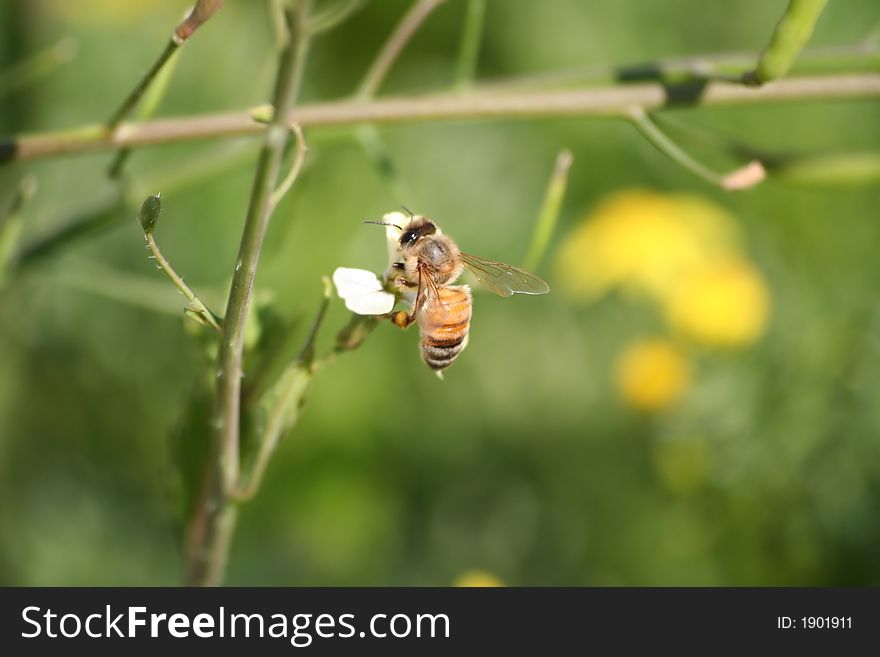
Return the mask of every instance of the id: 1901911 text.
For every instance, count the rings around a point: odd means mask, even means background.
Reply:
[[[777,616],[777,628],[782,629],[852,629],[852,617],[834,616],[819,617],[811,616],[807,616],[796,618],[785,616]]]

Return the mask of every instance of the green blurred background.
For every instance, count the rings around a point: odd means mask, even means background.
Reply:
[[[614,384],[615,361],[629,344],[665,331],[655,307],[615,292],[589,304],[559,292],[537,298],[476,296],[470,346],[441,383],[419,360],[416,333],[381,325],[363,346],[318,374],[297,428],[280,444],[258,498],[242,508],[226,582],[241,585],[447,585],[471,570],[486,571],[507,585],[863,585],[880,583],[880,272],[877,186],[831,189],[764,184],[747,192],[724,194],[672,164],[622,121],[566,119],[405,125],[378,131],[398,171],[406,205],[433,217],[468,251],[513,263],[522,262],[556,153],[569,147],[575,159],[555,241],[538,272],[560,288],[554,256],[568,234],[607,194],[631,187],[693,193],[714,200],[736,217],[747,251],[765,279],[773,310],[760,339],[742,348],[689,352],[692,378],[679,400],[658,412],[639,412],[622,400]],[[180,582],[180,506],[169,442],[203,366],[197,345],[184,329],[180,314],[151,311],[148,304],[175,310],[183,301],[147,260],[135,211],[144,194],[162,192],[164,210],[156,235],[163,251],[191,284],[219,307],[234,262],[254,166],[255,140],[144,148],[128,163],[134,191],[125,205],[108,213],[113,226],[7,279],[0,295],[0,581],[4,585],[166,585]],[[690,53],[761,49],[785,1],[489,0],[477,76],[491,78],[593,64],[631,63]],[[78,45],[77,57],[50,75],[0,98],[0,133],[70,127],[106,119],[160,50],[187,1],[0,0],[0,63],[6,67],[70,35]],[[386,265],[382,234],[359,223],[394,209],[401,201],[349,131],[308,133],[311,163],[272,221],[258,278],[259,293],[288,318],[311,316],[321,294],[321,278],[340,265],[380,270]],[[232,1],[186,45],[160,116],[244,108],[267,100],[276,58],[264,1]],[[780,152],[880,149],[880,107],[875,100],[677,111],[675,121]],[[0,168],[0,198],[7,199],[25,170],[38,176],[39,191],[26,207],[22,244],[32,243],[108,202],[107,153]],[[317,41],[308,65],[303,101],[349,95],[409,1],[373,0],[351,20]],[[465,4],[451,0],[431,17],[394,68],[382,93],[416,93],[450,86]],[[811,44],[847,44],[863,39],[880,20],[876,0],[829,3]],[[335,299],[319,346],[326,349],[349,315]],[[712,148],[693,151],[713,164]]]

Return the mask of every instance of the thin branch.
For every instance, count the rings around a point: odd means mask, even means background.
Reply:
[[[324,289],[321,303],[303,346],[295,361],[280,377],[276,385],[276,396],[272,401],[267,422],[251,472],[235,493],[234,498],[240,502],[250,500],[258,490],[271,457],[280,439],[291,429],[298,419],[298,411],[308,385],[319,369],[315,365],[315,343],[328,309],[331,296],[330,280],[325,277],[323,281]]]
[[[407,13],[398,24],[378,54],[362,80],[355,94],[356,99],[364,100],[375,96],[382,83],[403,49],[425,20],[444,0],[416,0]]]
[[[284,118],[290,111],[302,80],[303,60],[308,48],[308,35],[298,28],[295,43],[290,45],[282,55],[273,105],[277,110],[268,128],[258,163],[238,257],[235,267],[228,301],[218,368],[218,445],[221,449],[221,468],[226,490],[234,490],[238,482],[240,397],[244,335],[247,314],[263,240],[271,213],[271,196],[277,179],[288,131]],[[289,23],[301,26],[305,24],[311,3],[302,0],[294,16],[288,16]]]
[[[294,155],[293,162],[287,175],[274,191],[272,192],[270,200],[270,212],[274,209],[287,193],[297,179],[305,161],[306,154],[308,150],[302,128],[296,123],[292,123],[290,127],[296,138],[296,149]]]
[[[193,8],[180,24],[174,30],[169,41],[157,59],[135,86],[119,107],[108,120],[105,127],[108,132],[113,132],[119,125],[131,112],[158,75],[171,60],[175,53],[198,28],[208,20],[222,8],[224,0],[198,0]]]
[[[284,49],[288,44],[291,37],[289,29],[287,25],[284,10],[284,0],[268,0],[268,11],[277,46],[279,51]]]
[[[759,56],[756,52],[739,51],[733,52],[706,53],[676,57],[666,57],[646,62],[617,65],[590,65],[539,73],[480,80],[480,89],[487,90],[535,89],[568,86],[627,84],[653,81],[668,84],[682,84],[688,82],[730,81],[741,82],[743,69],[752,65]],[[876,71],[880,65],[880,43],[868,38],[853,44],[806,48],[794,63],[791,72],[800,76],[837,73],[846,74]]]
[[[769,44],[760,57],[754,70],[746,72],[742,77],[743,83],[758,86],[785,76],[792,67],[799,54],[808,41],[819,18],[828,0],[789,0],[788,6],[775,28]]]
[[[289,131],[287,118],[300,90],[310,35],[304,30],[312,5],[311,0],[300,0],[295,8],[286,9],[287,22],[292,28],[295,43],[290,43],[281,54],[273,101],[276,112],[267,128],[257,165],[240,247],[228,299],[219,349],[216,392],[216,406],[211,460],[202,497],[188,524],[187,548],[188,566],[187,580],[192,584],[215,585],[221,581],[235,524],[236,510],[232,496],[239,487],[241,384],[246,320],[263,241],[271,213],[271,196],[276,184]]]
[[[106,130],[111,133],[118,127],[125,117],[129,115],[136,106],[155,78],[169,62],[180,46],[171,38],[157,59],[108,120],[106,124]]]
[[[412,97],[385,98],[367,102],[344,100],[303,105],[290,112],[285,123],[297,122],[305,129],[370,123],[387,124],[482,119],[515,119],[545,117],[621,117],[635,106],[648,112],[680,108],[750,105],[818,100],[866,99],[880,97],[880,73],[858,73],[786,78],[754,89],[738,84],[719,82],[666,85],[654,83],[560,90],[534,90],[484,93],[477,90],[463,95],[452,93]],[[128,146],[141,146],[203,139],[263,134],[267,125],[254,119],[250,110],[230,113],[203,115],[120,125],[115,134],[107,134],[100,125],[0,139],[0,163],[82,153]]]
[[[647,140],[665,155],[686,169],[709,183],[726,190],[739,190],[754,186],[765,178],[766,174],[759,162],[754,161],[732,172],[725,174],[718,173],[707,167],[687,153],[674,141],[662,131],[646,112],[640,108],[633,108],[628,114],[628,118]]]
[[[654,123],[648,114],[639,108],[634,108],[630,113],[629,117],[633,124],[647,140],[662,153],[692,173],[713,185],[721,187],[722,176],[702,164],[684,151]]]
[[[310,35],[315,36],[333,29],[349,18],[366,4],[366,0],[340,0],[337,5],[327,10],[323,13],[312,17],[305,29],[309,32]]]
[[[550,180],[546,189],[545,196],[535,227],[527,255],[524,261],[524,268],[531,270],[535,270],[543,257],[555,229],[567,185],[569,170],[573,162],[572,152],[566,149],[558,154]]]
[[[160,251],[152,232],[145,234],[145,239],[152,258],[156,261],[158,269],[162,270],[187,300],[190,305],[186,310],[187,314],[201,323],[219,332],[221,331],[220,318],[206,306],[190,287],[185,283],[183,279],[173,268]]]

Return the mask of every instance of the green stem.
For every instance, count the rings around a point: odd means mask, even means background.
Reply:
[[[304,29],[311,7],[311,0],[300,0],[296,9],[286,9],[287,24],[294,26],[296,42],[288,44],[282,53],[273,97],[274,115],[266,131],[258,162],[226,309],[219,351],[216,394],[216,412],[211,460],[206,478],[210,482],[191,520],[187,551],[189,559],[187,580],[191,583],[202,585],[216,585],[221,581],[234,527],[235,503],[232,496],[239,486],[239,457],[241,401],[241,384],[245,325],[263,241],[271,213],[271,195],[275,187],[289,131],[287,119],[301,86],[309,38]]]
[[[681,166],[709,183],[721,187],[723,177],[696,160],[684,151],[656,125],[647,113],[639,108],[633,108],[629,114],[629,118],[633,124],[646,139],[662,153]]]
[[[195,4],[186,17],[177,25],[164,49],[159,56],[107,122],[105,126],[106,131],[112,133],[131,112],[165,67],[172,61],[172,57],[179,48],[188,40],[197,29],[214,15],[222,8],[224,0],[197,0]]]
[[[167,91],[179,58],[180,50],[178,49],[173,53],[168,61],[157,74],[145,93],[138,114],[138,119],[142,121],[149,119],[154,115]],[[131,148],[123,147],[117,154],[108,169],[108,174],[111,179],[120,178],[124,165],[130,156]]]
[[[170,39],[162,52],[154,63],[108,120],[106,124],[106,132],[112,132],[117,128],[124,118],[130,114],[160,72],[169,62],[180,46],[174,39]]]
[[[496,87],[490,92],[475,91],[464,94],[451,93],[411,97],[386,98],[372,101],[340,100],[299,106],[288,115],[286,123],[297,122],[304,128],[351,126],[368,123],[389,124],[484,119],[516,119],[544,117],[623,117],[634,106],[649,112],[682,108],[756,105],[838,99],[864,99],[880,97],[880,73],[852,73],[786,78],[757,89],[724,82],[696,83],[670,86],[654,82],[574,89],[502,91]],[[108,135],[102,126],[93,126],[0,139],[0,163],[35,159],[128,146],[142,146],[212,138],[264,134],[267,126],[254,118],[252,109],[237,112],[158,120],[142,123],[127,123],[113,135]]]
[[[405,46],[427,18],[444,0],[416,0],[398,24],[378,54],[362,80],[355,94],[358,100],[363,100],[374,97],[394,63],[397,59]]]
[[[722,52],[656,59],[648,62],[619,65],[593,65],[506,78],[480,80],[480,89],[505,91],[567,86],[629,84],[652,81],[670,84],[680,84],[699,81],[741,81],[743,70],[753,64],[759,54],[752,52]],[[869,39],[850,45],[841,45],[804,49],[789,72],[804,76],[809,75],[843,73],[876,72],[880,66],[880,44]]]
[[[454,88],[459,91],[463,91],[472,85],[476,74],[479,57],[479,53],[482,36],[486,6],[486,0],[468,0],[456,69]]]
[[[828,0],[789,0],[789,4],[774,31],[769,44],[760,57],[755,69],[744,74],[743,81],[747,84],[758,86],[785,76],[792,67],[797,57],[808,41],[819,18]]]
[[[807,186],[811,188],[824,187],[842,188],[846,187],[876,185],[880,182],[880,152],[867,152],[845,152],[815,155],[803,155],[780,158],[778,162],[768,167],[769,175],[774,179],[786,184]]]
[[[270,212],[275,208],[291,188],[301,172],[305,159],[306,154],[308,149],[306,145],[305,138],[301,128],[298,123],[292,123],[290,127],[296,138],[296,148],[292,164],[288,173],[276,189],[272,192],[270,200]]]
[[[222,330],[220,318],[207,307],[177,273],[161,252],[152,233],[145,233],[145,239],[149,250],[159,269],[161,269],[188,301],[190,305],[188,309],[190,315],[202,323],[219,332]]]
[[[284,49],[288,44],[291,38],[290,31],[287,24],[284,9],[284,0],[268,0],[268,11],[277,46],[279,51]]]
[[[272,209],[272,193],[275,188],[288,132],[284,119],[293,105],[302,77],[303,59],[307,51],[307,35],[299,29],[295,43],[290,45],[282,55],[274,99],[275,114],[268,128],[258,162],[239,252],[234,271],[226,313],[218,369],[218,446],[220,452],[222,479],[227,490],[233,490],[237,485],[239,465],[239,443],[240,397],[245,323],[263,241]],[[293,19],[300,24],[310,2],[300,2],[299,18]]]
[[[237,502],[246,501],[252,498],[258,490],[272,455],[279,441],[295,424],[299,416],[299,409],[307,388],[323,362],[315,363],[315,342],[326,315],[331,296],[330,280],[325,277],[323,281],[324,291],[322,300],[305,342],[293,364],[279,377],[277,394],[273,401],[252,470],[235,495]]]
[[[687,170],[706,181],[727,191],[747,189],[756,185],[766,179],[766,170],[759,160],[753,160],[743,166],[725,174],[720,174],[710,169],[688,154],[660,129],[647,113],[640,108],[631,108],[626,117],[634,124],[644,137],[662,153]]]
[[[341,0],[336,6],[310,19],[309,23],[306,28],[310,35],[315,36],[333,29],[349,18],[366,4],[366,0]]]
[[[524,261],[524,267],[529,270],[535,271],[546,250],[555,229],[567,185],[569,169],[573,161],[572,152],[563,149],[558,156],[545,195],[543,204],[536,223],[527,256]]]

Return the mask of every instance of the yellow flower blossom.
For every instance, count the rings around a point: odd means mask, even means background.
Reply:
[[[617,286],[645,292],[662,299],[670,293],[685,272],[738,251],[740,240],[735,222],[722,207],[696,196],[664,194],[645,190],[625,190],[610,196],[568,237],[558,257],[558,274],[572,295],[585,298],[596,297]]]
[[[768,320],[770,301],[766,286],[760,272],[752,265],[740,257],[709,263],[688,273],[680,282],[665,302],[665,312],[669,325],[684,337],[706,345],[728,347],[744,346],[753,342],[764,332]]]
[[[503,582],[494,575],[486,571],[478,570],[471,570],[463,573],[456,577],[453,583],[455,587],[500,587],[504,586]]]
[[[688,386],[690,379],[690,367],[684,355],[672,342],[660,339],[650,339],[634,343],[621,354],[615,366],[615,380],[618,392],[627,404],[641,411],[654,412],[666,409],[679,400]]]

